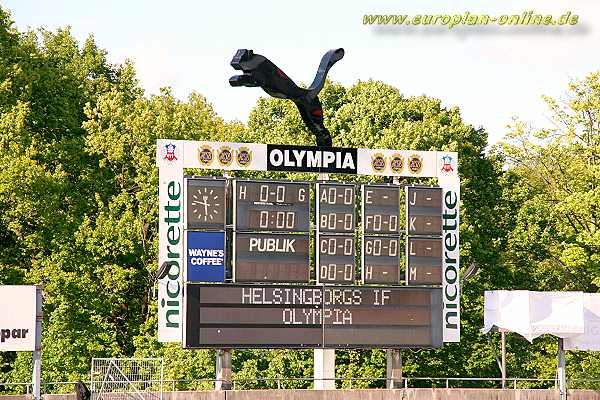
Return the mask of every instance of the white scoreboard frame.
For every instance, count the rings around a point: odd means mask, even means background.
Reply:
[[[184,168],[269,171],[274,164],[280,172],[289,166],[289,171],[297,171],[306,163],[307,168],[322,168],[322,172],[337,172],[345,168],[352,174],[372,176],[391,176],[437,178],[438,184],[443,190],[443,286],[443,342],[460,342],[459,220],[460,198],[460,179],[457,172],[458,156],[456,152],[399,150],[389,149],[344,149],[343,155],[339,148],[298,147],[298,151],[288,149],[294,146],[284,146],[250,143],[198,141],[157,139],[156,162],[159,169],[159,241],[158,266],[167,261],[172,264],[167,276],[158,282],[158,341],[163,342],[181,342],[183,321],[184,251]],[[326,170],[329,164],[338,171]],[[354,156],[348,154],[349,150]]]

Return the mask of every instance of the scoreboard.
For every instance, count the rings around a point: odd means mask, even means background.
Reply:
[[[460,338],[460,182],[457,152],[300,146],[269,144],[157,139],[156,162],[158,169],[158,266],[169,266],[158,287],[158,341],[179,342],[184,332],[184,347],[349,348],[437,347],[443,342],[458,342]],[[247,179],[240,176],[268,176],[273,171],[356,175],[350,181],[318,181],[314,175],[307,181]],[[437,179],[437,186],[406,186],[405,181],[415,179]],[[185,176],[190,169],[203,171],[200,176]],[[367,178],[358,184],[358,176]]]
[[[383,236],[363,236],[362,241],[363,256],[362,257],[362,281],[368,283],[384,284],[387,283],[398,283],[401,278],[400,274],[401,246],[399,237]]]
[[[234,233],[233,278],[234,282],[289,282],[308,283],[310,279],[309,252],[310,210],[310,187],[308,183],[275,181],[252,181],[234,180],[233,185],[233,229]]]
[[[184,337],[184,348],[258,348],[262,347],[309,348],[349,348],[372,347],[396,348],[409,347],[439,347],[442,343],[442,322],[440,316],[442,297],[441,288],[424,287],[350,286],[234,285],[215,285],[187,284],[186,289],[186,319]]]
[[[234,232],[234,256],[233,273],[235,282],[309,282],[310,275],[309,258],[309,233],[303,234],[244,233]]]
[[[442,342],[442,238],[442,190],[436,187],[402,186],[391,184],[355,184],[335,182],[319,182],[314,185],[314,195],[311,201],[311,183],[303,182],[187,178],[185,211],[188,269],[185,301],[184,348],[202,348],[295,347],[300,348],[439,347]],[[198,282],[224,282],[226,260],[231,261],[231,276],[234,284],[202,284]],[[374,286],[357,286],[357,257],[360,262],[360,283]],[[311,272],[311,253],[315,258],[315,270]],[[310,204],[313,200],[316,207],[312,217]],[[317,286],[308,286],[313,278]],[[398,286],[402,283],[421,286]],[[224,266],[218,270],[208,266]],[[360,198],[360,213],[356,208]],[[314,243],[310,235],[314,229]]]
[[[310,192],[308,183],[266,181],[240,181],[236,180],[233,185],[234,191],[233,203],[234,219],[234,229],[241,231],[269,231],[292,232],[308,232],[310,228],[309,196]]]
[[[316,183],[316,217],[317,221],[316,232],[316,284],[331,283],[340,283],[351,284],[355,282],[356,272],[355,256],[356,240],[355,236],[356,216],[356,189],[354,184],[330,183]]]
[[[401,186],[389,184],[364,184],[360,186],[360,220],[357,220],[357,185],[337,182],[318,182],[315,186],[315,238],[314,247],[315,261],[314,278],[317,284],[356,284],[357,243],[360,247],[360,281],[366,284],[398,284],[404,280],[407,284],[442,285],[442,188],[426,186],[407,186],[403,195]],[[311,279],[310,257],[311,253],[311,185],[306,182],[233,180],[230,193],[226,179],[188,178],[186,186],[186,226],[188,230],[222,232],[224,243],[229,208],[232,221],[232,234],[227,236],[232,252],[232,277],[234,282],[309,283]],[[214,276],[214,272],[198,272],[198,266],[192,276]],[[193,256],[203,252],[197,244]],[[404,202],[405,217],[400,214]],[[208,234],[196,238],[195,243]],[[357,237],[357,225],[361,229]]]
[[[319,234],[317,240],[317,268],[316,277],[318,283],[353,283],[355,280],[355,237],[352,235],[330,235]]]
[[[363,205],[362,209],[363,233],[368,234],[400,234],[400,187],[396,185],[362,185],[362,195]]]
[[[401,279],[400,266],[400,222],[401,218],[400,207],[400,187],[396,185],[362,185],[362,267],[361,274],[362,282],[368,284],[399,284]]]
[[[353,233],[355,229],[355,215],[356,211],[355,198],[355,185],[350,184],[328,183],[317,183],[316,188],[316,213],[318,217],[317,228],[319,232]]]
[[[407,236],[406,247],[406,278],[407,284],[430,285],[442,285],[442,280],[442,212],[442,189],[437,187],[406,186],[406,232]]]

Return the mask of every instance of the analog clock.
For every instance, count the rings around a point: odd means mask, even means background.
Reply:
[[[188,178],[187,195],[187,227],[190,229],[224,229],[225,223],[225,180]]]

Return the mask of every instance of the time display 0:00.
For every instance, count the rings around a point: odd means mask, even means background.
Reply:
[[[250,210],[250,227],[256,227],[262,229],[279,229],[286,230],[284,229],[292,230],[296,228],[296,212],[292,211],[286,211]]]

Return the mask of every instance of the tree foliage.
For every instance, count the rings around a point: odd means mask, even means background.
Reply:
[[[176,99],[167,88],[158,96],[146,96],[137,83],[133,64],[111,65],[91,37],[80,45],[67,30],[17,32],[7,11],[0,8],[0,261],[0,284],[43,284],[45,293],[43,349],[43,381],[87,379],[91,357],[156,356],[165,357],[165,379],[196,381],[176,384],[178,388],[208,388],[214,375],[214,351],[184,351],[176,344],[160,344],[156,339],[157,310],[152,277],[157,267],[158,179],[154,160],[156,138],[296,144],[314,144],[293,103],[271,98],[259,98],[246,124],[221,120],[206,99],[196,92],[184,101]],[[403,351],[405,376],[499,376],[496,360],[487,339],[478,332],[483,323],[483,290],[493,289],[582,290],[595,293],[600,285],[598,216],[600,200],[600,72],[571,84],[566,102],[545,98],[555,119],[555,128],[533,131],[517,120],[506,142],[486,153],[487,132],[463,122],[458,108],[445,108],[439,100],[424,96],[405,97],[398,89],[379,81],[360,81],[348,88],[328,81],[320,96],[326,125],[331,131],[335,146],[458,151],[461,180],[461,263],[464,268],[475,262],[480,266],[477,275],[463,283],[461,342],[433,350]],[[233,368],[240,387],[310,387],[308,380],[277,382],[280,377],[309,377],[313,375],[312,351],[289,350],[234,351]],[[552,338],[540,338],[532,344],[509,334],[509,376],[553,377],[556,346]],[[385,352],[381,350],[351,350],[337,352],[337,376],[385,378]],[[32,362],[28,353],[0,353],[0,381],[28,381]],[[568,373],[582,378],[600,372],[599,357],[586,353],[571,353]],[[383,386],[383,380],[352,382],[353,387]],[[269,177],[315,179],[312,175],[279,173]],[[263,173],[235,173],[239,176],[267,176]],[[343,177],[356,182],[364,178]]]

